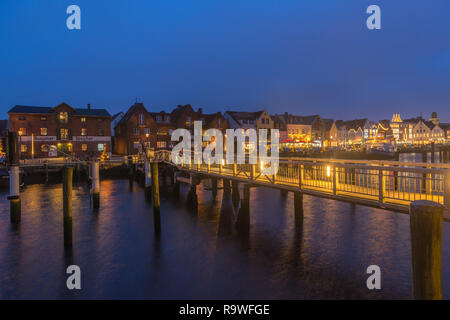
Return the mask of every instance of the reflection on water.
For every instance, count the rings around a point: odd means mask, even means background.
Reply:
[[[162,232],[159,238],[154,236],[151,204],[146,203],[143,190],[136,185],[130,193],[127,180],[108,180],[101,183],[102,196],[100,213],[91,212],[88,189],[84,186],[73,186],[73,228],[74,246],[71,252],[63,251],[62,192],[61,185],[46,186],[38,185],[29,186],[22,192],[22,220],[20,226],[13,228],[9,220],[9,205],[6,192],[1,194],[0,212],[0,298],[62,298],[66,299],[81,298],[246,299],[359,298],[411,298],[409,219],[407,215],[304,195],[304,220],[302,226],[295,228],[292,193],[285,197],[276,190],[252,187],[250,209],[251,223],[249,236],[239,235],[231,225],[236,213],[229,199],[223,199],[222,189],[213,200],[210,191],[199,185],[198,190],[199,207],[197,215],[186,209],[185,203],[187,188],[183,184],[179,201],[174,199],[168,188],[162,188],[161,207]],[[450,298],[450,224],[445,222],[443,236],[443,272],[444,298]],[[71,264],[80,265],[82,272],[82,291],[70,291],[65,288],[66,277],[65,268]],[[372,264],[380,265],[382,273],[382,291],[369,291],[366,287],[366,268]],[[226,208],[221,210],[222,202]]]

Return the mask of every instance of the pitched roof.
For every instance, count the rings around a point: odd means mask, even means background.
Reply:
[[[324,129],[327,131],[331,130],[332,127],[335,122],[333,119],[322,119],[322,120],[324,124]]]
[[[264,111],[265,110],[253,112],[249,112],[233,111],[230,110],[225,112],[230,115],[234,120],[238,122],[242,120],[255,120],[259,118]]]
[[[357,119],[353,120],[345,121],[345,125],[348,130],[352,129],[356,131],[359,128],[363,129],[365,123],[369,120],[365,118],[363,119]]]
[[[31,114],[48,114],[53,112],[54,108],[49,107],[31,106],[16,105],[8,111],[8,113]],[[82,108],[73,108],[76,115],[93,116],[110,117],[109,113],[106,109]]]
[[[123,116],[124,115],[122,111],[119,112],[115,114],[111,117],[111,121],[113,121],[118,117],[121,115]]]

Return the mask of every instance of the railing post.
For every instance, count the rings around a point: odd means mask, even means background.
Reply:
[[[210,159],[208,159],[207,170],[208,174],[211,170]]]
[[[219,166],[219,173],[221,176],[223,169],[223,165],[222,161],[220,161]]]
[[[379,178],[378,176],[379,182],[378,180],[379,188],[379,202],[382,203],[383,203],[384,199],[385,181],[383,174],[383,169],[379,169]]]
[[[92,200],[94,212],[99,210],[100,202],[100,183],[99,166],[99,162],[95,159],[92,163],[91,171],[92,181]]]
[[[251,180],[254,180],[255,176],[255,172],[256,166],[255,164],[251,164],[251,168],[250,177]]]
[[[301,164],[299,164],[299,188],[301,191],[302,187],[302,181],[304,174],[304,166]]]
[[[236,176],[237,174],[237,164],[238,163],[234,162],[233,167],[233,176]]]
[[[442,243],[443,215],[444,207],[437,203],[423,200],[415,201],[410,204],[410,225],[411,239],[413,295],[414,299],[431,300],[435,300],[442,299]]]

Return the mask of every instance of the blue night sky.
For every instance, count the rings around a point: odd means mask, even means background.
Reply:
[[[44,106],[54,106],[64,101],[75,107],[82,107],[89,103],[94,107],[107,108],[111,114],[128,108],[137,98],[151,111],[170,110],[178,104],[191,104],[208,112],[224,111],[229,108],[252,111],[265,107],[271,113],[289,112],[302,115],[316,114],[337,119],[368,117],[373,120],[390,119],[395,111],[405,118],[422,114],[427,117],[436,110],[443,121],[450,122],[450,1],[446,0],[344,0],[183,0],[94,0],[0,0],[0,118],[6,117],[6,111],[16,104]],[[380,5],[382,15],[382,30],[367,30],[365,9],[372,4]],[[81,7],[82,30],[69,31],[66,26],[66,9],[71,3]]]

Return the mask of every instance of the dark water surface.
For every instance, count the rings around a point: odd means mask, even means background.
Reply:
[[[101,210],[97,215],[91,211],[88,190],[85,184],[75,185],[73,192],[73,252],[66,252],[63,247],[62,194],[61,185],[32,185],[25,188],[22,194],[22,220],[19,227],[14,228],[9,221],[9,204],[6,199],[7,191],[0,193],[0,299],[61,298],[147,298],[170,299],[268,299],[343,298],[411,298],[411,276],[409,215],[308,196],[304,196],[304,224],[299,228],[294,227],[293,198],[291,192],[284,198],[277,189],[251,188],[251,223],[249,236],[242,235],[229,228],[224,214],[221,220],[222,189],[214,200],[204,184],[198,187],[199,210],[197,214],[187,210],[185,202],[187,190],[183,185],[180,200],[175,200],[168,187],[162,188],[161,205],[162,233],[159,239],[154,233],[152,207],[145,199],[143,189],[135,184],[133,192],[129,191],[127,180],[106,180],[101,182]],[[444,223],[443,242],[443,276],[444,298],[450,299],[450,223]],[[82,272],[82,291],[70,291],[66,289],[66,267],[72,264],[80,265]],[[382,274],[382,290],[369,291],[366,286],[366,268],[371,264],[380,265]]]

